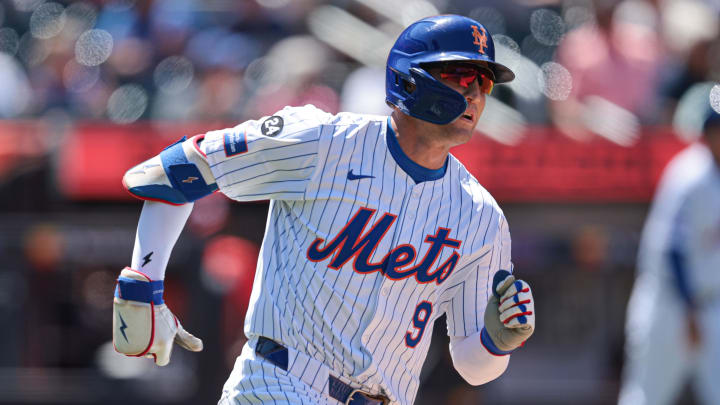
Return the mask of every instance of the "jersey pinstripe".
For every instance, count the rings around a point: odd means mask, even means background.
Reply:
[[[384,393],[396,404],[412,404],[419,385],[419,374],[429,346],[434,319],[446,312],[449,336],[468,336],[482,329],[484,308],[489,297],[492,275],[499,269],[511,270],[509,230],[502,212],[492,197],[452,155],[443,174],[418,183],[409,174],[408,161],[396,145],[387,117],[343,113],[333,116],[310,106],[283,109],[277,113],[284,127],[272,136],[263,135],[264,119],[246,122],[230,130],[208,132],[202,145],[222,193],[239,201],[270,199],[270,210],[245,327],[247,337],[266,336],[324,363],[332,373],[369,392]]]

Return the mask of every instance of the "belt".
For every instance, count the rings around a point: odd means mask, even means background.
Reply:
[[[388,405],[390,400],[386,397],[378,395],[372,395],[356,389],[333,376],[329,375],[328,390],[331,397],[346,405]],[[282,345],[270,339],[263,337],[259,337],[254,351],[278,367],[286,371],[288,370],[288,349]]]

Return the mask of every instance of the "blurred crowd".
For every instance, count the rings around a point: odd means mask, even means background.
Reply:
[[[480,20],[493,35],[498,60],[518,73],[515,82],[495,88],[478,128],[485,135],[504,144],[522,143],[528,125],[557,128],[556,132],[580,142],[599,136],[619,145],[632,146],[648,127],[671,126],[686,141],[696,136],[708,105],[720,112],[720,0],[82,0],[0,0],[0,124],[43,120],[49,129],[83,120],[121,124],[164,121],[229,125],[271,114],[284,106],[310,103],[330,112],[347,111],[388,114],[384,101],[385,57],[396,36],[409,23],[430,14],[459,13]],[[168,369],[159,371],[149,363],[125,359],[113,351],[110,341],[110,299],[117,272],[130,261],[139,203],[79,203],[65,200],[54,191],[51,154],[33,166],[17,166],[13,177],[0,179],[0,325],[0,403],[123,403],[212,403],[243,343],[242,327],[267,207],[261,204],[230,204],[218,195],[198,201],[169,265],[166,298],[188,329],[206,339],[205,354],[189,355],[177,350]],[[636,245],[646,206],[519,205],[503,206],[513,222],[514,261],[538,292],[539,325],[545,325],[502,380],[477,389],[470,388],[453,372],[443,338],[435,338],[418,404],[454,403],[542,403],[515,390],[512,382],[522,380],[529,395],[547,395],[549,403],[611,403],[616,397],[617,383],[622,355],[622,314],[632,281]],[[0,125],[0,155],[23,143],[4,134]],[[25,157],[41,147],[31,144]]]
[[[628,146],[640,135],[640,126],[673,124],[690,136],[700,120],[691,113],[698,103],[707,103],[710,90],[720,78],[719,2],[715,0],[566,0],[560,1],[378,0],[153,0],[72,1],[8,0],[0,3],[0,118],[63,117],[73,120],[108,120],[118,123],[150,120],[239,122],[271,113],[284,106],[312,103],[332,113],[341,110],[386,114],[383,90],[385,56],[396,35],[410,22],[427,15],[447,12],[468,15],[484,23],[495,38],[498,59],[519,73],[516,82],[498,88],[479,129],[504,143],[517,142],[523,133],[511,130],[514,123],[521,129],[526,124],[554,125],[571,138],[584,139],[594,134]]]
[[[0,95],[0,117],[9,118],[41,117],[50,114],[90,120],[106,119],[118,123],[129,123],[139,120],[192,120],[236,122],[244,118],[272,112],[288,104],[313,103],[330,111],[338,111],[340,87],[353,62],[308,34],[307,18],[320,4],[314,0],[214,1],[174,0],[150,1],[96,1],[48,2],[41,0],[18,0],[0,3],[0,82],[4,88]]]

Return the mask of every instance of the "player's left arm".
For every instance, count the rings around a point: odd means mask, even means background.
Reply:
[[[507,270],[512,270],[512,264],[510,260],[510,237],[506,220],[501,215],[498,233],[490,253],[489,270],[493,277],[490,286],[476,274],[474,286],[471,279],[466,280],[463,291],[455,296],[465,296],[464,302],[457,301],[462,313],[448,313],[448,322],[451,334],[450,350],[454,366],[467,382],[473,385],[479,385],[493,380],[501,375],[508,366],[510,354],[522,346],[534,331],[535,319],[534,303],[530,287],[526,282],[517,279]],[[457,336],[461,324],[464,332],[475,331],[467,336]]]

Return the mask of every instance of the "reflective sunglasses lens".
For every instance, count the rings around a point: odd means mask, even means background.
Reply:
[[[444,79],[450,81],[459,85],[466,88],[478,77],[478,72],[474,71],[468,71],[466,72],[455,72],[441,73],[440,76]]]
[[[477,79],[479,83],[481,91],[485,94],[491,94],[494,84],[494,83],[490,75],[482,72],[475,68],[471,68],[460,66],[446,66],[440,75],[443,79],[448,80],[465,88],[469,87],[471,83]]]
[[[494,81],[484,74],[480,74],[480,79],[479,79],[481,91],[486,94],[490,95],[494,87]]]

